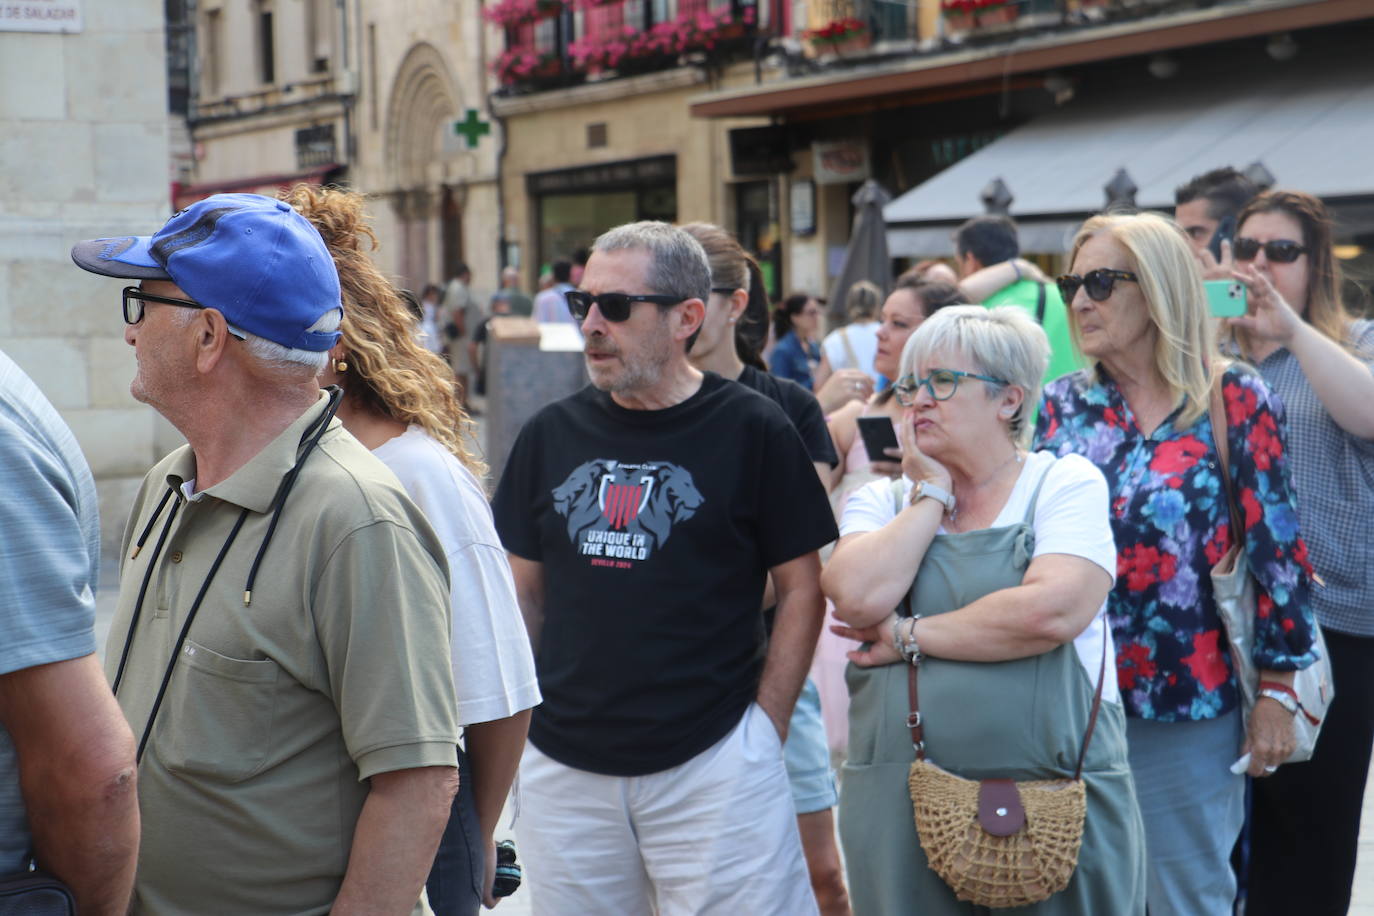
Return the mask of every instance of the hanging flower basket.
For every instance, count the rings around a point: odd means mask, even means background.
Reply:
[[[498,2],[483,6],[482,15],[487,21],[504,28],[514,28],[524,24],[559,15],[568,5],[566,0],[498,0]]]
[[[1020,13],[1020,6],[1013,3],[1005,3],[1000,5],[988,7],[979,11],[977,15],[978,25],[982,27],[992,27],[1010,24],[1018,18]]]
[[[747,35],[755,20],[753,8],[748,8],[737,20],[728,9],[683,15],[673,20],[658,23],[642,32],[625,25],[619,34],[594,36],[571,42],[567,48],[573,69],[592,74],[612,70],[621,75],[658,71],[677,65],[681,56],[688,53],[714,51],[722,44],[742,38]]]
[[[977,23],[976,14],[970,11],[947,11],[942,14],[948,31],[955,32],[963,32],[970,31],[976,27]]]
[[[818,55],[834,54],[838,56],[867,49],[871,44],[872,36],[866,23],[856,18],[845,18],[831,21],[821,28],[804,31],[803,36]]]
[[[994,27],[1006,24],[1018,19],[1021,9],[1019,0],[942,0],[941,12],[948,30],[952,32],[968,31],[980,27]]]
[[[559,76],[562,72],[562,62],[556,53],[539,53],[533,50],[517,48],[504,51],[492,65],[492,69],[503,85],[510,85],[535,82]]]

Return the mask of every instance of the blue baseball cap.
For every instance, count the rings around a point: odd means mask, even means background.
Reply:
[[[340,339],[340,333],[307,330],[329,311],[342,308],[338,276],[331,255],[315,227],[287,203],[260,195],[236,193],[210,196],[173,215],[159,231],[150,237],[105,238],[79,242],[70,251],[74,262],[85,270],[116,278],[170,280],[200,304],[220,311],[231,326],[295,350],[326,351]]]

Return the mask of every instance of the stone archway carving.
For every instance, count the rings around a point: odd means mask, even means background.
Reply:
[[[456,119],[462,99],[442,55],[433,45],[421,42],[410,48],[398,67],[387,105],[384,151],[390,202],[398,217],[402,247],[397,261],[401,276],[415,288],[436,278],[431,269],[443,267],[431,258],[430,245],[431,226],[440,192],[434,164],[441,159],[443,130]]]
[[[409,190],[428,186],[431,181],[429,165],[441,156],[442,130],[457,117],[461,102],[459,91],[440,52],[429,43],[418,43],[409,50],[398,68],[388,101],[385,140],[385,159],[393,188]]]

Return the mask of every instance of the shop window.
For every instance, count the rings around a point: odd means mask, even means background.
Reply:
[[[604,231],[614,226],[635,221],[637,217],[636,192],[631,191],[547,195],[540,198],[539,256],[541,268],[560,258],[569,258],[577,249],[587,248]]]

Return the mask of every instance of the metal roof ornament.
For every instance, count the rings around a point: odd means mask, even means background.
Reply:
[[[1271,188],[1277,183],[1277,179],[1261,161],[1257,160],[1244,169],[1243,175],[1255,184],[1259,190],[1263,191]]]
[[[1008,186],[1001,177],[996,177],[982,189],[979,196],[987,214],[992,215],[1005,215],[1009,213],[1014,197]]]
[[[1135,195],[1139,189],[1124,167],[1117,170],[1108,183],[1104,187],[1106,198],[1106,205],[1105,209],[1109,211],[1136,207]]]

